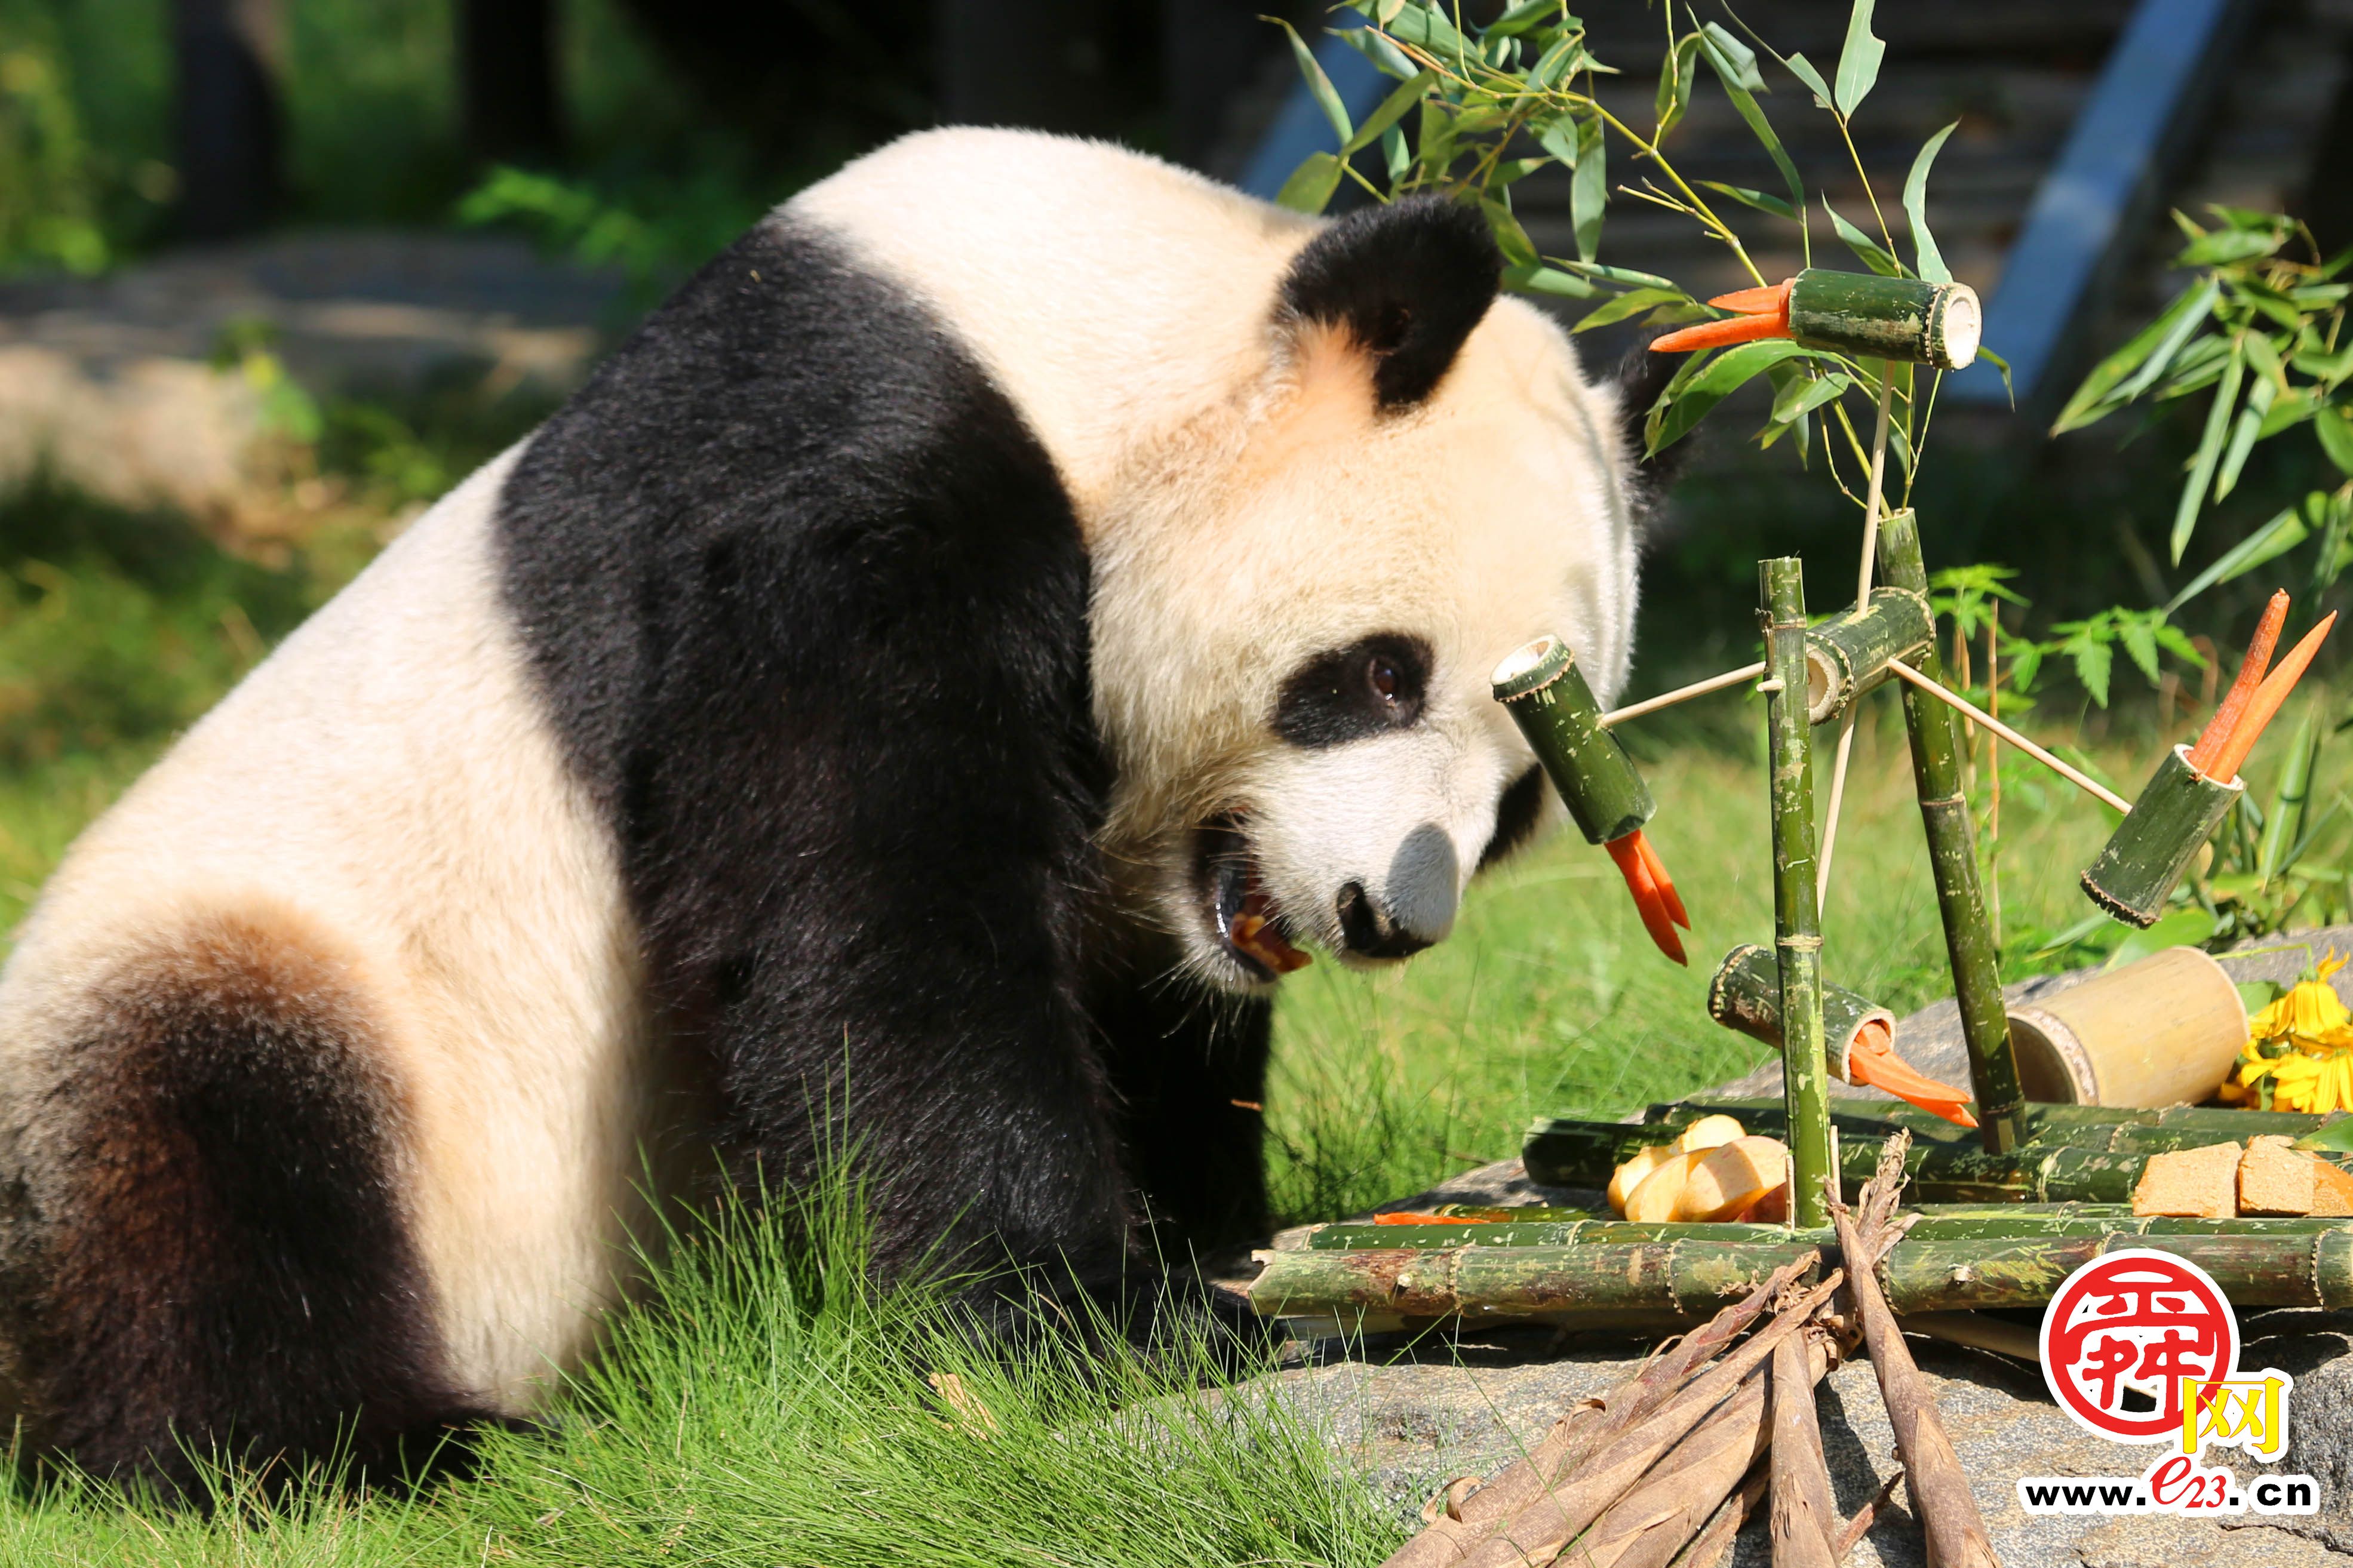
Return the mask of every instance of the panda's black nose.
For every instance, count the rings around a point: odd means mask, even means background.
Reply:
[[[1397,959],[1409,956],[1432,945],[1431,940],[1417,934],[1399,924],[1358,882],[1352,881],[1342,888],[1335,904],[1345,945],[1350,952],[1367,958]]]

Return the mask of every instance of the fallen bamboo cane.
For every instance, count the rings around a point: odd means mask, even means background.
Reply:
[[[1830,1244],[1830,1231],[1795,1232],[1784,1226],[1732,1222],[1639,1222],[1581,1218],[1510,1224],[1397,1226],[1335,1225],[1319,1227],[1285,1251],[1342,1252],[1395,1250],[1499,1249],[1683,1243],[1773,1245],[1797,1240]],[[1924,1205],[1910,1233],[1915,1240],[1987,1242],[2105,1237],[2209,1237],[2239,1235],[2312,1237],[2353,1227],[2353,1217],[2309,1215],[2211,1217],[2135,1215],[2122,1204],[1992,1205]]]
[[[1881,1510],[1885,1507],[1902,1476],[1900,1469],[1884,1479],[1871,1499],[1867,1500],[1848,1521],[1832,1545],[1834,1559],[1842,1563],[1852,1549],[1869,1531]]]
[[[1861,1198],[1860,1214],[1841,1204],[1831,1208],[1842,1248],[1856,1266],[1846,1281],[1905,1468],[1908,1493],[1926,1533],[1929,1561],[1943,1568],[2000,1568],[1976,1499],[1936,1407],[1934,1394],[1916,1366],[1869,1262],[1878,1242],[1863,1226],[1891,1209],[1902,1183],[1904,1152],[1901,1132],[1889,1140],[1878,1171]]]
[[[1675,1241],[1271,1252],[1248,1296],[1261,1316],[1409,1322],[1466,1318],[1476,1322],[1528,1320],[1597,1328],[1666,1325],[1703,1318],[1723,1300],[1812,1250],[1815,1235],[1783,1232],[1784,1241],[1719,1240],[1697,1225]],[[2176,1223],[2165,1228],[2091,1224],[2051,1234],[2029,1226],[2016,1236],[1909,1235],[1878,1266],[1879,1289],[1897,1314],[2042,1307],[2071,1272],[2109,1252],[2132,1247],[2166,1251],[2204,1268],[2235,1307],[2353,1308],[2353,1221],[2242,1220]]]
[[[1801,1227],[1823,1224],[1823,1179],[1836,1174],[1827,1103],[1823,1009],[1820,976],[1820,941],[1816,882],[1811,742],[1805,700],[1807,626],[1801,564],[1796,557],[1780,557],[1759,563],[1761,606],[1773,684],[1767,705],[1777,963],[1792,1202],[1790,1218]]]
[[[1714,1364],[1658,1413],[1626,1432],[1615,1444],[1559,1480],[1544,1497],[1520,1512],[1466,1559],[1466,1568],[1525,1568],[1525,1564],[1547,1563],[1630,1489],[1670,1447],[1673,1447],[1761,1365],[1781,1339],[1798,1331],[1834,1293],[1839,1277],[1834,1273],[1778,1314],[1772,1322]]]
[[[1770,1443],[1771,1479],[1769,1523],[1774,1568],[1836,1568],[1831,1542],[1839,1528],[1815,1404],[1814,1383],[1805,1363],[1805,1352],[1793,1337],[1777,1347],[1771,1369],[1772,1430]]]
[[[1732,1551],[1735,1539],[1763,1500],[1769,1483],[1769,1467],[1762,1461],[1753,1466],[1736,1491],[1721,1504],[1694,1539],[1675,1558],[1669,1568],[1719,1568]]]
[[[1815,1260],[1803,1258],[1775,1272],[1746,1297],[1656,1356],[1632,1379],[1563,1417],[1530,1452],[1472,1494],[1451,1517],[1440,1518],[1385,1562],[1382,1568],[1451,1568],[1488,1535],[1535,1500],[1564,1473],[1584,1463],[1609,1437],[1651,1415],[1706,1363],[1743,1332]]]
[[[1982,1144],[1990,1153],[2010,1151],[2021,1142],[2023,1101],[2010,1041],[1996,952],[1978,876],[1968,807],[1961,784],[1958,745],[1951,713],[1909,688],[1903,696],[1915,781],[1960,1018],[1968,1054]],[[1915,514],[1906,508],[1888,515],[1881,529],[1881,548],[1888,584],[1926,595],[1928,585]],[[1941,679],[1944,667],[1933,646],[1919,658],[1918,670],[1932,679]]]

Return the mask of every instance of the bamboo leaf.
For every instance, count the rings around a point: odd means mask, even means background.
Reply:
[[[2230,228],[2203,232],[2176,257],[2177,264],[2183,266],[2221,266],[2275,252],[2285,238],[2284,232],[2263,233]]]
[[[2324,452],[2340,471],[2353,476],[2353,419],[2343,405],[2332,405],[2318,411],[2314,419],[2315,433]]]
[[[1340,153],[1345,157],[1369,145],[1394,126],[1421,98],[1423,94],[1437,79],[1434,73],[1424,71],[1398,85],[1344,142]]]
[[[2277,381],[2259,374],[2250,382],[2246,402],[2237,416],[2215,483],[2214,499],[2218,503],[2233,489],[2244,463],[2254,444],[2277,390]],[[2262,340],[2250,337],[2250,347]]]
[[[1619,295],[1599,306],[1578,321],[1573,331],[1579,333],[1620,321],[1640,313],[1654,305],[1683,301],[1689,298],[1679,291],[1656,289],[1638,289]]]
[[[1535,247],[1508,206],[1495,198],[1482,195],[1478,200],[1498,247],[1509,265],[1532,267],[1539,264]]]
[[[1655,121],[1654,145],[1679,121],[1692,100],[1698,58],[1698,36],[1688,35],[1677,40],[1662,60],[1660,79],[1654,98]]]
[[[1853,379],[1845,374],[1835,372],[1826,375],[1810,378],[1795,378],[1780,389],[1772,407],[1771,419],[1775,424],[1786,424],[1799,419],[1840,395],[1854,384]]]
[[[1602,222],[1608,200],[1605,145],[1599,116],[1580,123],[1577,163],[1572,179],[1571,213],[1575,239],[1580,259],[1590,263],[1597,257]]]
[[[1504,280],[1507,286],[1525,291],[1580,300],[1599,298],[1604,291],[1590,281],[1551,266],[1506,267]]]
[[[1652,412],[1646,450],[1654,456],[1688,434],[1719,402],[1772,364],[1798,357],[1822,357],[1788,339],[1757,341],[1729,348],[1679,374]]]
[[[1846,220],[1832,208],[1825,196],[1822,204],[1839,237],[1873,272],[1889,277],[1903,277],[1905,271],[1897,258],[1866,233]]]
[[[1393,126],[1383,132],[1380,142],[1386,170],[1393,186],[1403,180],[1411,166],[1411,153],[1400,126]]]
[[[1977,357],[1992,364],[1998,371],[2005,390],[2005,395],[2014,411],[2015,405],[2015,397],[2010,363],[2004,356],[1980,344]]]
[[[1300,72],[1312,96],[1344,144],[1349,142],[1354,132],[1347,110],[1327,75],[1311,49],[1289,21],[1279,18],[1261,18],[1277,22],[1284,30]]]
[[[1782,62],[1813,94],[1820,107],[1827,110],[1833,108],[1833,92],[1817,68],[1812,65],[1802,53],[1789,55]]]
[[[1385,34],[1368,26],[1342,29],[1335,35],[1347,47],[1354,48],[1385,74],[1398,79],[1411,79],[1423,68],[1409,57]]]
[[[2235,342],[2221,374],[2220,381],[2201,439],[2195,454],[2177,507],[2170,540],[2171,563],[2179,565],[2195,525],[2197,516],[2213,476],[2238,399],[2245,367],[2242,340]]]
[[[2233,579],[2295,548],[2310,536],[2328,501],[2325,492],[2315,491],[2274,515],[2209,565],[2180,590],[2163,607],[2168,616],[2210,587]]]
[[[1874,0],[1854,0],[1836,74],[1834,103],[1841,115],[1850,119],[1875,84],[1884,52],[1884,42],[1870,33]]]
[[[1940,148],[1960,123],[1957,120],[1934,134],[1922,145],[1903,186],[1902,205],[1909,221],[1915,249],[1917,276],[1937,283],[1950,282],[1952,275],[1931,235],[1925,211],[1926,187],[1930,167]]]
[[[1680,286],[1671,279],[1658,275],[1630,268],[1591,262],[1564,263],[1580,275],[1628,287],[1650,287],[1682,292]]]
[[[1569,33],[1562,37],[1546,48],[1529,73],[1530,85],[1537,90],[1548,90],[1588,59],[1585,50],[1582,33]]]
[[[1725,57],[1712,34],[1701,33],[1701,49],[1741,118],[1768,153],[1787,184],[1793,207],[1802,208],[1805,200],[1802,184],[1794,164],[1751,91],[1742,84],[1744,70],[1737,60]],[[1751,55],[1746,74],[1754,74],[1754,62]]]
[[[1573,117],[1564,114],[1545,123],[1536,132],[1538,144],[1566,166],[1573,170],[1577,163],[1579,129]]]
[[[1388,31],[1404,44],[1421,47],[1434,58],[1447,63],[1463,63],[1479,53],[1475,46],[1435,10],[1418,5],[1409,5],[1388,25]]]
[[[1331,153],[1314,153],[1293,171],[1275,197],[1277,205],[1312,216],[1324,211],[1344,174],[1344,162]]]
[[[1793,221],[1799,221],[1799,213],[1788,200],[1756,190],[1714,181],[1700,181],[1699,184],[1730,197],[1746,206]]]
[[[1760,93],[1767,90],[1753,50],[1718,23],[1710,22],[1704,25],[1701,31],[1716,55],[1734,68],[1737,85],[1752,93]]]
[[[1524,0],[1523,4],[1511,7],[1484,28],[1485,37],[1515,36],[1530,29],[1549,16],[1558,16],[1562,8],[1560,0]]]

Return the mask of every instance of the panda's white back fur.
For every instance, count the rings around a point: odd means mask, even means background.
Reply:
[[[262,665],[81,838],[46,890],[0,982],[0,1082],[9,1115],[0,1155],[38,1183],[58,1131],[38,1109],[96,974],[223,914],[326,951],[374,1016],[398,1125],[396,1185],[429,1279],[449,1377],[492,1412],[528,1413],[595,1342],[596,1309],[613,1300],[645,1153],[667,1114],[638,947],[611,842],[550,728],[498,581],[493,519],[518,447],[455,489]],[[1092,556],[1095,715],[1120,766],[1113,829],[1140,842],[1200,805],[1202,757],[1246,770],[1254,738],[1235,715],[1262,713],[1292,656],[1378,613],[1434,625],[1454,663],[1492,658],[1539,631],[1568,634],[1606,700],[1624,676],[1634,595],[1634,545],[1612,395],[1586,385],[1558,330],[1524,303],[1498,301],[1428,409],[1385,424],[1339,407],[1312,341],[1286,354],[1266,315],[1283,275],[1318,226],[1122,150],[1026,133],[952,130],[911,137],[851,165],[784,207],[927,303],[1009,395],[1060,469]],[[1315,475],[1252,497],[1254,450],[1272,474],[1296,443],[1347,442]],[[1493,730],[1497,757],[1525,756],[1496,713],[1463,705],[1448,722]],[[1223,536],[1204,536],[1199,520],[1221,496],[1244,502]],[[1458,813],[1492,820],[1492,794]]]

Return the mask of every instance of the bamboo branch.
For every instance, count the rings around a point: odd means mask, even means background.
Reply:
[[[1848,1521],[1832,1544],[1833,1556],[1841,1563],[1875,1521],[1877,1515],[1887,1504],[1896,1485],[1903,1478],[1900,1470],[1885,1478],[1871,1499],[1866,1501]]]
[[[2129,813],[2132,804],[1920,671],[1898,661],[1888,667],[1894,675],[1967,716],[1995,735],[2118,812]]]
[[[1800,563],[1792,556],[1760,562],[1760,586],[1769,666],[1778,689],[1768,696],[1767,712],[1778,996],[1793,1195],[1791,1219],[1808,1228],[1823,1224],[1822,1180],[1835,1175],[1828,1110],[1820,960],[1820,942],[1814,866],[1813,780],[1807,689],[1805,600]]]
[[[1860,559],[1855,605],[1859,614],[1869,606],[1883,493],[1884,467],[1891,417],[1893,384],[1892,366],[1883,359],[1864,510],[1865,527]],[[1859,709],[1851,703],[1841,717],[1816,875],[1816,904],[1826,901]]]
[[[1754,679],[1764,674],[1768,667],[1760,661],[1604,713],[1599,722],[1605,728],[1616,725]]]

